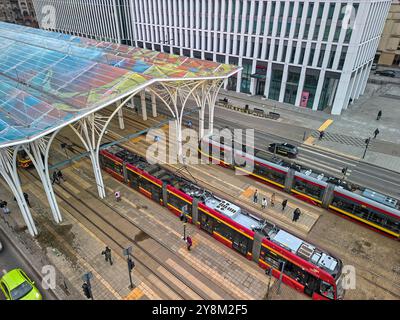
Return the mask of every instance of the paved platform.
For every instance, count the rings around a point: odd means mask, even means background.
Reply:
[[[30,196],[34,218],[38,226],[40,234],[33,243],[42,249],[42,255],[60,270],[59,276],[67,280],[69,289],[83,299],[81,287],[83,274],[89,271],[93,273],[92,286],[95,299],[189,299],[264,299],[268,282],[263,270],[254,263],[216,241],[200,230],[190,225],[186,227],[194,242],[193,249],[189,253],[182,238],[182,222],[170,212],[106,174],[104,175],[108,197],[103,200],[97,199],[90,163],[85,159],[63,170],[66,181],[55,187],[63,218],[63,223],[57,226],[52,222],[45,195],[41,190],[40,182],[33,179],[34,169],[31,173],[21,172],[24,189]],[[155,270],[159,278],[150,272],[145,272],[137,265],[132,273],[133,289],[128,288],[129,283],[126,262],[118,245],[122,240],[114,236],[115,242],[105,235],[116,234],[105,224],[101,230],[92,226],[86,219],[99,223],[99,219],[88,210],[89,206],[99,212],[120,230],[124,231],[151,250],[165,262]],[[138,226],[153,239],[155,239],[158,245],[150,244],[148,239],[141,234],[136,233],[115,217],[115,210]],[[16,225],[15,229],[25,233],[21,216],[17,207],[11,202],[12,213],[6,218]],[[112,250],[114,263],[111,267],[101,254],[107,244]],[[299,300],[308,298],[282,284],[283,292],[289,292],[289,296],[295,295]],[[12,197],[6,188],[2,188],[0,198],[8,200]],[[116,203],[113,194],[115,190],[121,191],[122,197],[121,202]],[[83,204],[76,201],[75,196],[83,200],[87,208]],[[175,287],[171,288],[163,282],[175,283]],[[177,280],[174,275],[178,273],[183,282]],[[272,279],[270,286],[274,285],[276,279]],[[284,299],[285,295],[281,293],[280,298]],[[155,247],[163,247],[161,251]]]
[[[270,221],[295,232],[299,232],[305,234],[309,232],[317,221],[320,215],[315,207],[309,205],[294,198],[279,190],[274,189],[243,175],[235,175],[233,170],[222,168],[214,164],[206,164],[188,165],[186,170],[182,170],[182,165],[165,163],[165,167],[169,168],[173,172],[179,170],[180,174],[191,180],[195,179],[206,188],[235,203],[254,212]],[[135,143],[124,143],[127,148],[144,156],[152,142],[146,141],[145,137],[135,139]],[[298,222],[292,222],[293,212],[296,208],[300,208],[302,213]],[[266,209],[261,208],[261,203],[264,196],[268,201],[268,205]],[[253,194],[257,188],[259,194],[257,203],[253,203]],[[284,211],[282,211],[281,203],[285,199],[289,199],[288,204]],[[270,199],[273,193],[275,193],[275,206],[272,207]],[[163,127],[164,133],[168,136],[168,127]],[[173,141],[176,137],[167,137]],[[168,154],[168,148],[165,153]],[[160,147],[159,151],[163,151]]]

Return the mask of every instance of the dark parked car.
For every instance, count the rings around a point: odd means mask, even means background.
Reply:
[[[297,156],[298,152],[298,151],[297,147],[287,143],[273,143],[269,145],[268,149],[270,152],[278,154],[289,157],[290,158],[294,158]]]
[[[396,76],[396,72],[393,70],[378,70],[380,71],[376,71],[375,74],[378,75],[390,77],[394,77]]]

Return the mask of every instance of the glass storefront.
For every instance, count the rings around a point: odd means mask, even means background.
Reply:
[[[274,100],[279,100],[279,98],[281,87],[283,71],[283,66],[279,66],[275,65],[272,69],[271,74],[271,80],[269,94],[268,98]]]
[[[298,85],[300,77],[301,68],[290,67],[288,74],[285,91],[284,100],[285,103],[295,104],[296,97],[298,89]]]
[[[312,108],[314,101],[316,91],[318,83],[319,77],[319,70],[311,69],[307,69],[303,90],[304,94],[305,92],[307,97],[306,101],[304,101],[305,107],[310,108]]]

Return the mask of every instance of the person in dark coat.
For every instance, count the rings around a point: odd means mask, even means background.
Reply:
[[[258,202],[258,190],[256,189],[253,196],[253,202],[256,203]]]
[[[65,181],[64,177],[61,171],[62,170],[58,170],[57,172],[57,176],[59,180],[60,183],[61,179],[64,181]]]
[[[25,192],[23,194],[26,202],[29,208],[31,208],[31,204],[30,203],[28,194]]]
[[[380,110],[377,115],[377,120],[381,120],[380,119],[382,115],[382,111]]]
[[[102,251],[102,255],[106,256],[105,257],[105,261],[110,263],[110,265],[113,265],[111,254],[111,250],[107,245],[104,251]]]
[[[282,211],[284,211],[287,205],[288,200],[286,199],[285,198],[282,202]]]
[[[56,171],[54,171],[52,177],[53,178],[52,183],[53,185],[56,181],[58,185],[59,183],[60,185],[60,181],[58,175]]]
[[[187,247],[187,249],[189,252],[192,245],[192,240],[190,236],[187,236],[186,239]]]
[[[374,140],[376,137],[380,132],[378,128],[374,131]]]
[[[319,140],[322,140],[325,134],[325,132],[324,131],[320,131],[319,136]]]
[[[293,213],[293,217],[292,221],[295,222],[297,222],[301,214],[301,212],[299,208],[296,208]]]

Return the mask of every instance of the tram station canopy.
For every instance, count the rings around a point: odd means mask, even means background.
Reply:
[[[158,81],[184,81],[208,79],[224,79],[239,71],[240,67],[185,57],[85,38],[0,22],[0,148],[32,141],[50,133],[132,94],[136,91]]]

